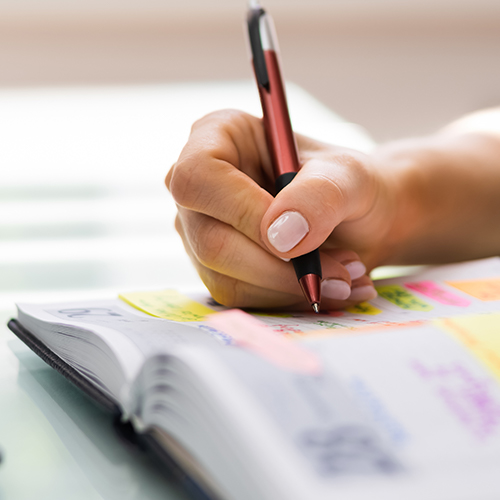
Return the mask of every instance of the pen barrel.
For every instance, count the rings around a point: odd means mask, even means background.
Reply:
[[[269,80],[269,88],[267,89],[259,85],[260,98],[263,110],[263,118],[267,141],[276,178],[285,173],[297,172],[300,167],[298,151],[289,116],[286,96],[276,52],[272,50],[264,50],[264,54]]]

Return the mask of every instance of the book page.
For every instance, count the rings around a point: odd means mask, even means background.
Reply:
[[[366,498],[367,491],[384,500],[432,498],[428,492],[439,492],[439,498],[500,498],[497,476],[500,459],[500,404],[498,324],[500,317],[490,314],[500,310],[500,258],[432,268],[416,276],[377,281],[378,298],[344,311],[313,313],[252,313],[263,325],[256,339],[251,330],[234,333],[211,321],[210,313],[225,310],[206,295],[183,294],[177,291],[126,293],[114,300],[19,306],[21,323],[44,339],[69,337],[88,331],[112,348],[132,380],[145,359],[156,354],[200,348],[199,376],[221,395],[216,405],[227,412],[241,439],[241,454],[249,452],[283,492],[280,498],[302,498],[329,499],[335,497],[350,500]],[[88,361],[82,351],[70,353],[80,366]],[[281,339],[263,346],[266,332]],[[212,403],[199,406],[207,411]]]
[[[209,345],[220,343],[229,345],[235,342],[234,338],[209,323],[210,314],[227,309],[213,301],[208,294],[184,294],[174,290],[120,294],[121,299],[53,304],[19,304],[19,320],[30,330],[37,334],[48,333],[42,340],[57,353],[62,347],[67,335],[54,336],[55,332],[64,333],[60,328],[85,330],[95,335],[111,349],[119,360],[128,379],[133,379],[146,358],[158,353],[167,352],[182,344]],[[435,318],[474,314],[500,310],[500,297],[497,290],[500,279],[500,258],[494,258],[478,261],[430,268],[417,276],[403,277],[375,282],[380,296],[371,301],[339,311],[324,311],[317,315],[311,312],[273,312],[252,313],[271,331],[296,339],[319,334],[329,335],[345,328],[353,329],[365,325],[403,324]],[[54,325],[52,336],[50,325]]]
[[[363,325],[374,324],[382,325],[427,320],[435,318],[484,313],[500,310],[500,292],[495,292],[497,286],[500,282],[500,257],[471,262],[433,267],[417,275],[376,281],[375,286],[379,295],[373,300],[339,311],[321,311],[320,315],[312,312],[250,312],[272,330],[290,336],[302,337],[312,331],[316,334],[318,330],[329,331],[342,328],[357,328]],[[183,294],[174,290],[161,290],[141,292],[123,293],[119,296],[137,310],[152,316],[193,326],[217,336],[221,341],[231,343],[222,332],[218,332],[207,320],[209,314],[226,309],[215,302],[207,294],[203,295]]]
[[[108,340],[115,351],[120,352],[124,346],[132,344],[145,358],[159,352],[166,352],[180,344],[209,344],[213,343],[212,337],[201,330],[191,328],[186,325],[165,321],[140,312],[118,299],[113,300],[87,301],[42,305],[22,304],[18,306],[23,313],[43,321],[90,330],[102,338]]]
[[[294,491],[307,491],[315,499],[341,498],[346,500],[366,498],[367,490],[374,497],[387,499],[458,498],[495,498],[500,496],[500,484],[497,479],[500,460],[500,346],[498,339],[500,317],[499,313],[432,321],[421,324],[339,332],[336,336],[309,338],[298,342],[317,356],[323,366],[320,373],[305,373],[290,366],[286,368],[250,349],[229,349],[217,352],[217,363],[226,367],[241,384],[240,394],[246,393],[255,408],[250,411],[252,423],[245,413],[240,416],[249,440],[266,444],[275,451],[262,454],[262,460],[290,490],[283,492],[284,498],[294,498]],[[274,463],[265,463],[269,456]],[[428,492],[440,492],[434,497]]]

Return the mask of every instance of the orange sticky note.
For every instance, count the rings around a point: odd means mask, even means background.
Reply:
[[[477,280],[453,281],[445,282],[449,285],[471,296],[483,301],[495,301],[500,300],[500,277],[492,278]]]

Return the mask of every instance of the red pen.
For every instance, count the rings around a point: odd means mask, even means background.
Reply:
[[[275,175],[276,194],[293,180],[300,167],[298,151],[291,125],[283,82],[278,57],[278,48],[272,19],[259,4],[251,3],[247,18],[248,31],[253,61],[253,66],[259,92],[263,113],[263,119],[268,147],[270,152]],[[292,259],[297,277],[305,297],[315,312],[319,312],[321,296],[321,282],[322,276],[319,249]]]

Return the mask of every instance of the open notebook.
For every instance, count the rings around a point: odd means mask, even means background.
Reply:
[[[178,467],[192,496],[227,499],[369,499],[499,499],[500,427],[500,258],[432,268],[416,276],[378,281],[378,298],[345,311],[315,315],[311,313],[254,314],[248,317],[241,312],[213,314],[224,309],[205,296],[187,296],[175,291],[125,293],[118,299],[59,304],[18,304],[18,318],[9,323],[10,328],[44,359],[134,429],[139,439],[153,447],[173,467]]]

